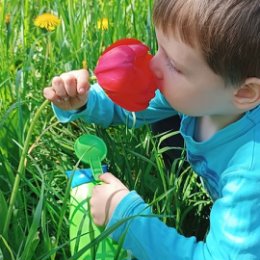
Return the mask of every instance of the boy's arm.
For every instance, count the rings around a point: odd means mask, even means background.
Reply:
[[[153,217],[150,209],[136,192],[129,193],[119,204],[115,210],[107,228],[121,220],[132,216],[136,216],[126,222],[112,233],[112,238],[118,241],[120,237],[125,235],[124,248],[131,250],[137,259],[148,260],[155,260],[159,259],[170,260],[224,260],[228,259],[245,260],[260,260],[260,199],[259,178],[253,181],[249,173],[244,173],[240,171],[226,174],[223,181],[222,197],[214,203],[210,216],[210,230],[204,242],[197,242],[195,237],[187,238],[177,233],[175,229],[167,226],[156,217]]]
[[[145,110],[138,112],[133,113],[128,111],[113,103],[113,102],[106,94],[101,87],[97,84],[91,86],[88,95],[88,101],[86,105],[85,109],[78,111],[77,110],[67,111],[62,110],[55,106],[53,106],[54,112],[57,117],[59,121],[63,122],[63,123],[72,121],[77,119],[81,119],[88,123],[93,123],[98,124],[104,127],[107,127],[111,125],[124,124],[128,125],[130,128],[134,127],[138,127],[144,124],[152,123],[171,116],[178,113],[174,110],[173,110],[159,91],[156,91],[156,95],[154,99],[150,103],[149,107]]]

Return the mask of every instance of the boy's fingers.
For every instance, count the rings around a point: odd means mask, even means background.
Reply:
[[[83,69],[82,70],[78,70],[76,74],[77,86],[77,90],[78,94],[83,95],[81,94],[85,94],[88,91],[89,87],[89,81],[88,83],[89,77],[89,75],[87,70]]]
[[[59,97],[67,97],[67,95],[63,79],[60,77],[57,76],[53,78],[52,83],[52,87],[56,93]]]
[[[110,174],[112,173],[106,172],[108,173],[102,174],[100,175],[99,178],[101,181],[107,184],[110,184],[118,180],[117,179],[114,175]]]
[[[52,102],[55,101],[57,101],[59,98],[60,100],[60,98],[53,89],[52,87],[47,87],[43,89],[43,94],[46,99]]]
[[[77,82],[76,78],[69,74],[64,75],[63,77],[64,87],[68,96],[71,97],[76,97],[78,93],[77,92]]]

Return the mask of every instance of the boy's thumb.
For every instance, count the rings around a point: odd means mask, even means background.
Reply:
[[[107,172],[102,174],[99,176],[99,178],[100,180],[105,183],[110,184],[117,180],[115,176],[109,172]]]

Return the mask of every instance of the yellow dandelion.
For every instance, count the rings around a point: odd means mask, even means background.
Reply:
[[[53,31],[60,23],[61,22],[59,18],[56,16],[52,14],[48,13],[46,13],[39,15],[34,21],[34,25],[40,28],[45,29],[48,31]]]
[[[10,14],[6,14],[8,15],[5,15],[5,24],[9,25],[7,24],[9,24],[11,19],[11,15]]]
[[[97,25],[98,29],[103,30],[107,30],[108,28],[108,23],[109,25],[108,20],[107,18],[101,18],[103,19],[99,19],[97,23]]]

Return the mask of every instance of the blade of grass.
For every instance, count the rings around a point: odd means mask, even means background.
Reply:
[[[38,109],[35,114],[30,125],[26,138],[20,160],[17,173],[11,195],[9,206],[8,208],[6,220],[4,225],[3,234],[4,237],[7,237],[8,233],[8,230],[10,223],[12,215],[13,207],[15,203],[18,191],[21,178],[24,176],[24,172],[26,164],[26,159],[29,147],[31,140],[34,127],[42,112],[45,107],[49,102],[45,100]]]
[[[5,259],[15,260],[15,256],[14,256],[12,248],[11,248],[5,238],[1,235],[0,236],[0,247],[1,247],[4,258]]]
[[[40,240],[38,230],[40,226],[41,216],[43,208],[44,193],[45,185],[44,187],[44,182],[42,179],[42,184],[40,196],[39,201],[35,210],[33,220],[30,227],[29,233],[26,240],[22,255],[21,254],[21,259],[31,260],[34,256],[35,250]]]

